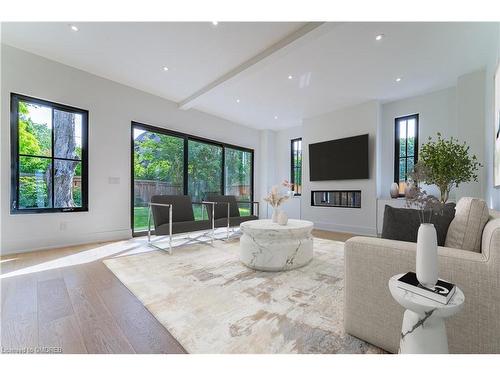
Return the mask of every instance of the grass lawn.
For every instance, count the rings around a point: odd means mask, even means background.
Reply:
[[[142,231],[147,230],[148,218],[148,207],[134,207],[134,231]],[[194,210],[195,220],[202,220],[202,209],[203,209],[201,205],[194,205]],[[250,216],[250,208],[239,207],[239,211],[241,216]],[[204,218],[207,219],[209,218],[205,209]]]

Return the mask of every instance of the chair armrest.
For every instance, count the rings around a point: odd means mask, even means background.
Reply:
[[[149,205],[152,206],[159,206],[170,207],[173,205],[171,204],[167,204],[157,203],[149,202]]]

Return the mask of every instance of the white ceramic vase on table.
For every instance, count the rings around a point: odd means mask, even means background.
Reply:
[[[433,289],[438,279],[438,267],[437,244],[437,235],[435,227],[432,223],[422,223],[419,228],[418,232],[417,241],[416,264],[416,273],[418,281],[427,288]]]
[[[278,222],[278,218],[281,210],[279,207],[273,207],[272,217],[272,221],[273,223],[277,223]]]
[[[398,198],[399,194],[399,185],[395,182],[391,184],[390,193],[391,198]]]

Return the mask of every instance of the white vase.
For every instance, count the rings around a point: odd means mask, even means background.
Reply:
[[[416,273],[418,281],[427,288],[433,289],[438,279],[438,267],[437,244],[437,234],[434,225],[430,223],[424,223],[419,226],[417,241],[416,264]]]
[[[273,207],[272,220],[273,223],[277,223],[278,222],[278,218],[280,211],[279,207]]]
[[[390,194],[391,198],[398,198],[399,194],[399,185],[395,182],[391,184],[390,190]]]
[[[286,225],[288,221],[288,217],[286,213],[285,212],[281,210],[278,215],[277,221],[279,225]]]

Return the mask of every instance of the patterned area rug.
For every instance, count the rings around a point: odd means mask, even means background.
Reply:
[[[382,353],[382,350],[343,332],[343,298],[344,276],[343,243],[314,238],[314,260],[303,268],[284,272],[262,272],[249,269],[239,262],[239,241],[223,242],[218,240],[214,246],[198,245],[175,249],[173,256],[157,251],[105,260],[106,265],[171,333],[189,353]]]

